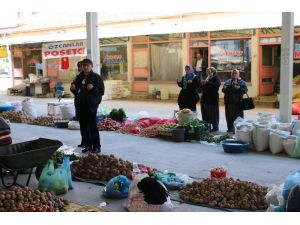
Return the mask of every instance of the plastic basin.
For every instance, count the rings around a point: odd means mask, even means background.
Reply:
[[[249,147],[249,143],[241,141],[233,140],[226,140],[221,142],[224,152],[229,153],[242,153],[246,151],[247,151],[248,147]]]

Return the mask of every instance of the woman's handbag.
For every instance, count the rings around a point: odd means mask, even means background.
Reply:
[[[254,102],[252,98],[249,97],[247,93],[246,92],[247,98],[243,98],[241,101],[241,106],[242,110],[250,110],[255,108]]]

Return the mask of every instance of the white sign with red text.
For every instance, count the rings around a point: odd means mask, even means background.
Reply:
[[[42,51],[43,59],[59,58],[66,57],[85,56],[87,55],[86,45],[86,41],[84,40],[81,40],[77,41],[70,41],[60,42],[46,43],[42,45]]]

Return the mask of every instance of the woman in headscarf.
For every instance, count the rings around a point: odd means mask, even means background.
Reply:
[[[248,89],[245,81],[244,81],[240,78],[240,74],[239,70],[235,69],[231,71],[231,78],[226,81],[223,86],[222,90],[224,93],[225,114],[226,118],[227,126],[228,129],[227,132],[234,132],[234,128],[233,124],[236,118],[239,117],[244,117],[244,113],[240,105],[240,103],[244,94],[247,93]]]
[[[202,117],[203,121],[210,123],[213,127],[212,132],[218,131],[219,129],[219,93],[218,93],[221,82],[216,70],[214,67],[210,67],[206,69],[207,74],[207,78],[206,79],[201,81],[202,96],[201,99],[201,109]]]
[[[193,67],[190,65],[186,65],[185,68],[185,73],[182,77],[177,79],[177,82],[178,86],[182,88],[179,94],[178,99],[178,103],[180,110],[186,108],[190,109],[192,111],[196,111],[196,105],[199,100],[199,95],[198,97],[197,89],[199,88],[199,84],[198,79],[194,73]]]

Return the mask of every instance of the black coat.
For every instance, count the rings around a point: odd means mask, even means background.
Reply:
[[[185,105],[191,105],[189,106],[196,104],[199,100],[199,96],[197,90],[199,87],[199,82],[197,77],[195,76],[192,81],[192,83],[187,83],[187,86],[185,90],[183,87],[183,85],[184,77],[181,78],[180,82],[177,82],[178,86],[182,88],[179,94],[178,99],[178,104],[180,105],[184,104]]]
[[[219,95],[218,91],[221,84],[221,81],[218,75],[216,75],[208,80],[208,81],[205,85],[201,85],[202,92],[201,103],[207,104],[210,105],[218,105],[219,101]]]
[[[100,76],[92,71],[87,75],[83,75],[85,74],[82,72],[76,77],[73,83],[74,83],[76,87],[75,90],[71,90],[71,91],[75,96],[75,98],[79,108],[83,107],[87,107],[88,110],[92,112],[96,112],[98,107],[102,100],[102,96],[104,95],[104,91],[105,89],[103,81]],[[88,90],[87,87],[88,84],[92,84],[94,86],[92,90]]]

